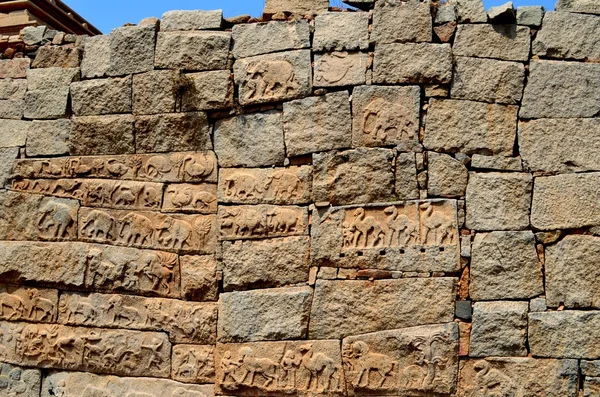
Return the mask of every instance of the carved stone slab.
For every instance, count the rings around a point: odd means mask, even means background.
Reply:
[[[215,383],[214,345],[178,345],[173,346],[172,361],[172,378],[178,381],[188,383]]]
[[[58,198],[51,198],[40,195],[19,193],[8,191],[0,191],[0,240],[75,240],[77,236],[76,225],[79,205],[77,201]]]
[[[289,206],[257,205],[255,206],[248,206],[220,207],[218,215],[221,240],[253,239],[299,235],[308,235],[308,212],[307,207]]]
[[[215,214],[217,211],[217,185],[213,184],[171,184],[167,186],[164,197],[163,212],[186,212],[208,214]]]
[[[30,160],[20,160],[15,163],[14,174],[19,177],[36,179],[41,178],[59,179],[64,178],[77,178],[86,177],[161,182],[217,182],[217,160],[213,151],[204,152],[183,152],[163,154],[146,154],[130,155],[66,157]]]
[[[293,167],[266,169],[250,169],[224,168],[220,169],[218,191],[219,202],[242,204],[273,204],[286,205],[307,204],[311,202],[312,184],[312,166]]]
[[[161,209],[163,185],[158,183],[104,180],[100,179],[60,179],[56,180],[48,179],[23,179],[13,181],[12,188],[16,191],[27,192],[80,200],[83,205],[91,207],[100,207],[122,209]]]
[[[0,395],[4,396],[27,397],[39,397],[41,386],[41,374],[40,370],[34,369],[26,369],[21,367],[13,366],[9,364],[0,363]]]
[[[578,367],[577,360],[555,360],[524,358],[490,358],[481,360],[475,360],[471,359],[461,362],[460,369],[458,397],[497,396],[537,396],[576,397],[578,389]]]
[[[460,269],[460,254],[456,200],[426,200],[397,202],[376,205],[333,207],[324,212],[313,212],[312,239],[311,243],[313,263],[324,266],[333,264],[337,267],[375,268],[389,270],[426,272],[431,271],[439,271],[454,272]]]
[[[332,53],[315,54],[314,87],[330,87],[356,85],[366,84],[366,72],[369,65],[369,55],[361,52],[330,52]]]
[[[0,359],[8,363],[43,368],[51,368],[114,374],[119,375],[165,377],[170,376],[170,355],[171,347],[166,334],[120,330],[107,330],[95,328],[76,328],[67,326],[0,322],[0,335],[4,335],[0,342]]]
[[[339,338],[359,334],[429,324],[451,322],[454,318],[455,278],[409,278],[405,279],[370,281],[346,280],[317,280],[309,323],[309,338]]]
[[[169,380],[163,379],[135,378],[122,378],[114,376],[102,376],[86,373],[53,372],[44,379],[41,397],[169,397],[214,397],[213,385],[194,385],[184,384]]]
[[[458,374],[458,347],[459,335],[457,323],[442,324],[379,332],[357,336],[348,337],[343,340],[342,351],[347,388],[351,394],[362,395],[379,395],[416,396],[450,394],[455,391]]]
[[[168,215],[155,212],[145,211],[134,212],[122,210],[102,210],[87,208],[81,208],[79,215],[79,238],[85,241],[143,248],[153,248],[186,252],[213,253],[216,248],[216,217],[212,215]]]
[[[105,328],[116,328],[168,332],[173,343],[194,343],[205,344],[214,343],[216,339],[216,332],[217,312],[216,303],[195,303],[169,299],[135,297],[137,296],[92,293],[88,295],[75,293],[63,293],[60,298],[59,323],[67,325],[74,325],[93,326]]]
[[[293,341],[238,344],[217,344],[215,352],[217,394],[227,394],[241,396],[280,396],[284,395],[297,396],[321,396],[344,395],[344,379],[339,340],[320,340],[318,341]]]
[[[40,289],[20,287],[4,286],[0,286],[0,320],[23,321],[41,322],[50,323],[55,322],[57,317],[58,297],[58,291],[51,289]]]

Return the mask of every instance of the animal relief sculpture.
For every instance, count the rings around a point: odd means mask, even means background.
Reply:
[[[261,59],[248,64],[246,71],[246,77],[244,87],[245,91],[244,98],[247,103],[253,102],[254,103],[288,98],[294,96],[300,87],[295,75],[294,66],[288,61],[283,59],[279,60],[269,60]]]
[[[394,144],[404,140],[411,140],[414,136],[415,127],[410,115],[404,107],[404,106],[398,103],[391,103],[384,99],[380,98],[375,98],[364,108],[361,121],[361,128],[363,133],[369,136],[371,140],[383,144]]]
[[[221,235],[222,240],[230,240],[250,238],[258,238],[297,235],[305,234],[308,216],[306,210],[301,207],[286,207],[280,206],[258,205],[255,206],[222,207],[219,212]]]
[[[347,372],[353,376],[348,380],[351,381],[355,390],[360,389],[384,390],[389,389],[393,389],[398,387],[398,377],[399,363],[391,357],[384,354],[371,352],[371,349],[368,344],[362,341],[356,341],[348,346],[348,351],[344,356],[344,363],[347,367]]]
[[[197,383],[214,383],[214,378],[215,374],[213,353],[214,349],[212,346],[182,345],[178,345],[173,347],[173,366],[172,373],[174,379],[184,382]]]
[[[51,200],[44,203],[38,210],[38,216],[37,227],[40,233],[40,237],[47,239],[65,239],[72,238],[76,235],[74,230],[76,217],[76,207],[64,202]]]

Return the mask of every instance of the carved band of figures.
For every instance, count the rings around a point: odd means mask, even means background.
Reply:
[[[0,288],[0,319],[14,321],[21,321],[46,322],[50,323],[56,321],[58,293],[56,290],[42,290],[31,288],[22,288],[9,292],[4,288]]]
[[[186,184],[171,184],[167,186],[165,194],[163,209],[166,212],[190,212],[208,214],[217,214],[217,186],[213,184],[202,184],[198,185]]]
[[[306,209],[301,207],[291,207],[262,205],[254,206],[221,207],[219,210],[219,216],[221,235],[222,240],[229,240],[249,238],[254,238],[275,237],[306,234],[308,225],[308,214]]]
[[[173,379],[184,382],[197,383],[214,383],[215,379],[214,346],[210,345],[175,345],[173,349],[172,375]]]

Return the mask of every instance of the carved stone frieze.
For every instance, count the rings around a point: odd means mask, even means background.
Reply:
[[[217,214],[217,185],[213,184],[169,184],[166,188],[162,210],[165,212],[177,212],[211,214]]]
[[[41,289],[21,287],[0,286],[0,320],[19,321],[27,321],[49,323],[55,322],[57,317],[58,297],[58,291],[50,289]]]
[[[307,207],[289,206],[257,205],[255,206],[237,206],[227,207],[221,206],[218,213],[221,240],[251,239],[303,235],[308,234],[308,212]]]
[[[0,395],[13,397],[39,397],[41,385],[41,371],[37,369],[28,369],[3,363],[0,362]]]
[[[188,383],[215,383],[214,345],[186,345],[185,344],[173,346],[172,361],[172,378],[178,381]]]

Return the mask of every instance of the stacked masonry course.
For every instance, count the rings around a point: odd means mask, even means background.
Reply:
[[[600,396],[600,10],[596,0],[559,0],[556,13],[531,6],[514,11],[511,5],[485,13],[481,0],[451,0],[442,4],[421,0],[354,0],[357,11],[338,12],[325,1],[267,0],[264,21],[224,20],[220,11],[168,12],[160,21],[151,19],[95,37],[46,36],[45,27],[22,32],[28,46],[0,64],[0,396],[37,397],[391,396],[404,397],[555,397]]]

